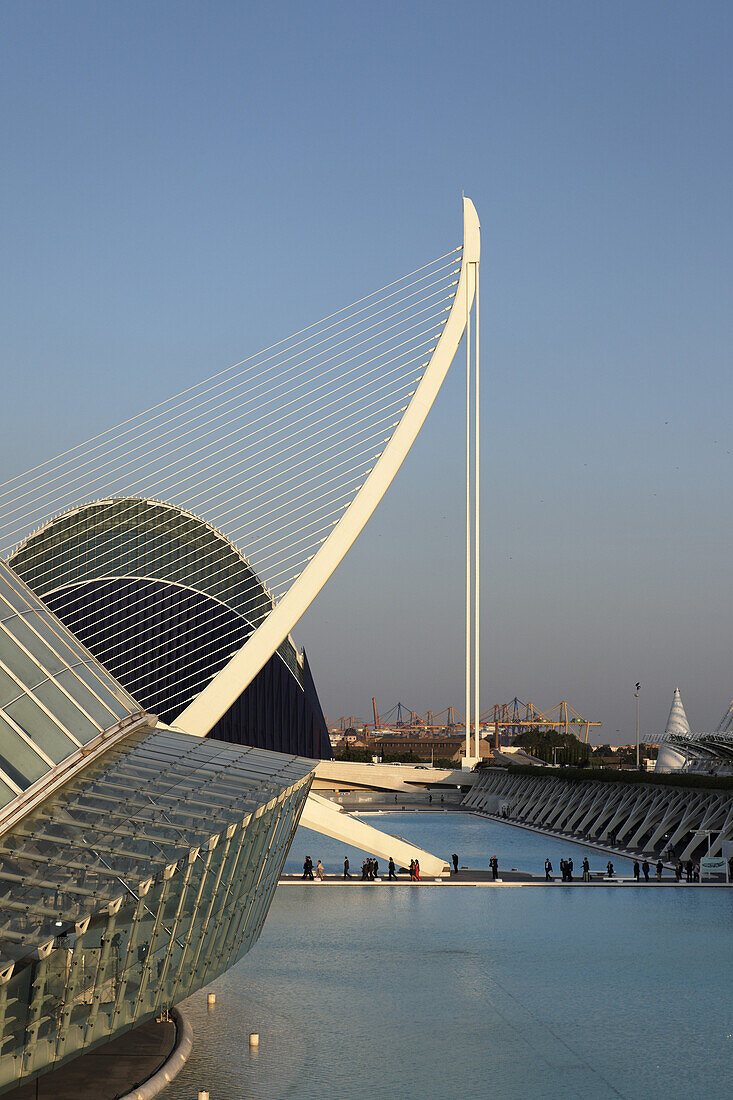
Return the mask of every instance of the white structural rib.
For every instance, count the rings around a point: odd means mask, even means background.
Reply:
[[[475,271],[480,258],[480,223],[471,199],[463,198],[464,240],[459,282],[448,318],[419,384],[398,426],[352,502],[317,552],[273,609],[244,645],[172,723],[176,728],[195,735],[205,736],[262,668],[295,625],[341,561],[360,533],[394,478],[417,435],[434,401],[460,343],[475,293]]]
[[[418,859],[421,873],[432,876],[440,875],[449,867],[444,860],[410,843],[376,829],[345,812],[331,801],[311,791],[302,812],[300,825],[387,860],[393,858],[398,866],[407,867],[412,859]]]

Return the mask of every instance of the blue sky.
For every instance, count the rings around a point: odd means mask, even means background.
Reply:
[[[483,222],[483,702],[521,698],[547,709],[562,698],[602,724],[602,740],[626,740],[633,731],[633,683],[643,681],[642,729],[662,727],[677,682],[694,728],[713,727],[733,694],[731,439],[733,13],[727,4],[422,3],[396,4],[88,3],[6,5],[0,17],[3,243],[0,296],[4,391],[0,457],[9,477],[382,285],[460,242],[460,191],[473,197]],[[373,693],[384,709],[397,702],[437,711],[462,700],[462,377],[453,371],[412,453],[368,528],[295,632],[307,647],[327,715],[368,714]]]

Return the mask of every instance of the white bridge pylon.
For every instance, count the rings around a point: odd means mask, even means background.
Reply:
[[[346,510],[314,556],[242,647],[201,692],[179,715],[173,725],[185,732],[204,736],[226,712],[286,638],[351,547],[394,479],[434,402],[467,327],[475,294],[477,269],[480,259],[480,224],[473,202],[463,197],[463,248],[458,286],[445,324],[410,402],[376,462]]]
[[[478,283],[481,227],[472,201],[463,198],[463,244],[342,309],[0,485],[0,557],[9,556],[55,517],[63,515],[51,559],[39,562],[32,579],[41,597],[58,588],[68,590],[67,614],[83,614],[91,625],[85,641],[91,651],[104,644],[109,655],[140,651],[146,644],[145,625],[156,613],[156,587],[113,567],[122,554],[119,528],[105,519],[109,507],[138,502],[168,510],[165,529],[159,540],[144,544],[145,578],[187,586],[194,563],[220,604],[233,607],[252,630],[241,647],[242,631],[221,632],[207,620],[207,607],[192,611],[185,624],[216,652],[216,672],[193,699],[191,686],[170,696],[164,671],[145,686],[169,707],[172,728],[206,737],[279,648],[348,551],[394,479],[429,412],[470,321]],[[90,596],[87,579],[113,578],[130,618],[141,624],[133,639],[122,630],[107,638],[105,585]],[[193,656],[176,651],[181,683]],[[237,569],[225,549],[238,552]],[[134,548],[137,531],[128,532]]]

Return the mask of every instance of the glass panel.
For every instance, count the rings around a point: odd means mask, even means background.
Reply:
[[[87,656],[86,663],[74,664],[74,671],[79,678],[84,681],[93,692],[98,695],[119,719],[140,709],[130,695],[110,677],[103,676],[101,666],[92,664]]]
[[[82,743],[86,743],[101,732],[100,725],[96,725],[83,714],[77,701],[69,699],[55,682],[48,679],[34,689],[34,694],[69,733]],[[70,690],[79,685],[68,680],[69,672],[59,673],[59,680]],[[94,700],[84,700],[90,703]],[[101,709],[98,703],[96,709]],[[105,718],[109,717],[105,711]]]
[[[29,624],[20,617],[16,617],[4,624],[6,628],[38,662],[47,671],[54,672],[66,666],[64,661],[52,651],[50,647],[35,633]]]
[[[0,706],[4,705],[23,694],[23,689],[10,675],[0,668]]]
[[[4,717],[0,716],[0,753],[2,757],[0,761],[0,767],[23,789],[49,771],[49,767],[41,758],[6,721]]]
[[[40,748],[57,764],[78,748],[41,708],[37,703],[27,695],[5,707],[5,711]]]
[[[20,649],[13,638],[9,637],[4,631],[0,630],[0,662],[14,674],[22,684],[26,687],[36,684],[44,677],[45,673],[34,660]]]

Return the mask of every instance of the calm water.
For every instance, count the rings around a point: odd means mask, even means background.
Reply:
[[[405,812],[403,813],[363,813],[355,815],[381,831],[403,837],[450,862],[452,851],[458,853],[460,865],[488,869],[491,856],[496,853],[500,868],[514,868],[543,875],[545,858],[549,857],[558,875],[560,857],[573,857],[575,868],[579,868],[586,854],[593,870],[604,870],[609,856],[598,850],[547,838],[527,830],[501,824],[479,816],[458,811]],[[327,873],[342,873],[344,854],[349,856],[352,873],[360,867],[365,853],[302,828],[295,837],[285,868],[285,872],[302,872],[303,859],[308,853],[315,861],[321,857]],[[632,862],[611,856],[616,871],[631,875]]]
[[[279,887],[259,943],[241,963],[213,985],[217,1004],[209,1013],[203,990],[185,1005],[195,1030],[195,1048],[188,1065],[164,1095],[171,1100],[195,1100],[198,1088],[210,1090],[211,1100],[403,1098],[486,1098],[719,1097],[730,1095],[733,1041],[730,987],[733,970],[731,950],[733,892],[725,890],[665,889],[610,886],[587,889],[482,889],[439,887],[413,890],[312,888],[299,886]],[[409,815],[382,817],[381,825],[443,853],[458,852],[464,864],[485,865],[495,849],[501,864],[539,871],[553,843],[537,835],[463,814]],[[295,867],[306,853],[335,862],[344,849],[337,844],[329,857],[325,841],[301,830],[292,848]],[[247,1039],[252,1029],[261,1032],[260,1051],[250,1052]],[[606,858],[594,852],[596,866]]]

